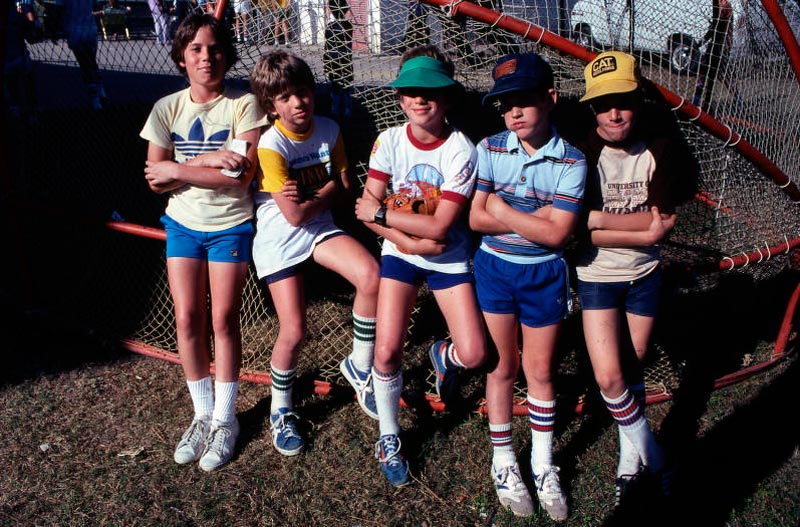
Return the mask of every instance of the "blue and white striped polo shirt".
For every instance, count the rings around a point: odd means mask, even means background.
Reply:
[[[496,194],[514,209],[530,214],[547,205],[580,215],[582,205],[586,172],[586,162],[582,152],[561,138],[555,129],[551,127],[551,139],[531,156],[525,151],[516,134],[507,130],[486,138],[478,146],[477,190]],[[533,263],[550,260],[561,256],[562,251],[532,242],[515,233],[497,235],[484,235],[480,248],[504,260],[519,263]]]

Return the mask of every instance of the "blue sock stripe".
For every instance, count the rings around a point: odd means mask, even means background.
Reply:
[[[453,343],[449,343],[446,348],[445,355],[445,363],[448,368],[455,367],[464,368],[463,364],[457,354],[456,348]]]
[[[626,396],[620,401],[616,403],[612,403],[606,400],[606,405],[613,418],[621,426],[629,426],[637,422],[643,415],[639,404],[630,392],[626,392]]]
[[[490,437],[493,447],[499,447],[508,446],[512,444],[512,433],[501,432],[501,433],[490,432]]]
[[[555,406],[549,407],[545,407],[535,404],[529,399],[527,401],[528,413],[530,426],[533,430],[547,432],[554,430],[555,414]]]

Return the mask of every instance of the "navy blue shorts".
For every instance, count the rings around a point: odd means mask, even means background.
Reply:
[[[482,311],[486,313],[499,314],[515,314],[523,325],[534,328],[550,326],[563,320],[568,313],[570,300],[567,267],[563,259],[559,258],[534,264],[521,264],[509,262],[482,250],[478,250],[474,258],[474,263],[477,297]]]
[[[662,274],[660,268],[656,267],[652,272],[636,280],[617,282],[585,282],[578,279],[577,290],[582,310],[623,309],[628,313],[642,316],[655,317],[658,310],[662,280]]]
[[[160,219],[165,228],[166,234],[166,258],[179,257],[201,259],[213,262],[223,262],[234,263],[249,262],[251,258],[254,229],[252,221],[248,220],[238,225],[224,230],[212,232],[195,231],[184,226],[165,214]]]
[[[426,282],[430,290],[438,290],[447,289],[465,283],[474,283],[473,274],[468,272],[451,274],[424,269],[391,255],[381,257],[380,274],[381,278],[388,278],[419,287]]]

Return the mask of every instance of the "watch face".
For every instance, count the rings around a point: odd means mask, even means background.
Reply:
[[[374,222],[380,225],[385,226],[385,219],[387,208],[384,204],[376,212],[374,218]]]

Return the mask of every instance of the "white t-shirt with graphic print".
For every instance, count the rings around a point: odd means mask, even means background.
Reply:
[[[374,144],[370,159],[368,176],[386,181],[391,192],[405,192],[418,197],[426,192],[439,191],[442,199],[466,204],[475,188],[477,152],[473,144],[460,130],[453,130],[445,140],[430,144],[421,143],[412,137],[408,123],[386,130],[380,134]],[[445,251],[440,255],[430,256],[403,254],[392,241],[383,240],[382,255],[395,256],[421,268],[452,274],[468,272],[471,253],[471,239],[466,220],[462,215],[447,233]]]

